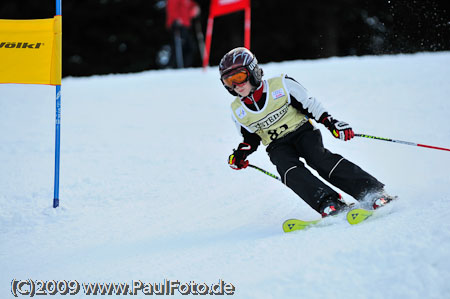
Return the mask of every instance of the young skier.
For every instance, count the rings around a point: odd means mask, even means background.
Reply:
[[[256,57],[246,48],[238,47],[224,55],[219,64],[220,77],[223,85],[236,98],[231,104],[232,116],[242,136],[243,140],[229,157],[228,164],[234,169],[239,170],[248,167],[247,157],[257,149],[261,142],[265,145],[271,161],[276,167],[283,183],[291,189],[310,206],[324,217],[335,214],[347,206],[339,194],[312,174],[299,159],[301,157],[327,181],[352,196],[357,200],[361,200],[370,194],[373,200],[373,209],[386,204],[393,199],[384,192],[384,184],[345,158],[324,148],[320,131],[311,123],[311,118],[322,124],[330,131],[334,137],[346,141],[354,138],[354,132],[348,124],[333,118],[317,99],[308,95],[306,89],[299,83],[286,75],[283,75],[266,80],[262,79],[263,71],[258,65]]]

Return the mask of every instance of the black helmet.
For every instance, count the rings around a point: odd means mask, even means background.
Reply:
[[[237,96],[238,94],[231,88],[225,85],[222,78],[232,71],[238,68],[246,68],[249,74],[249,80],[251,84],[256,87],[260,85],[262,78],[263,74],[263,70],[258,66],[258,62],[254,54],[247,49],[243,47],[239,47],[234,49],[233,49],[224,55],[219,64],[219,69],[221,81],[224,86],[232,95]]]

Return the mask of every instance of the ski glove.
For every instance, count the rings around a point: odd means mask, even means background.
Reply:
[[[325,127],[327,127],[334,137],[342,140],[347,141],[353,138],[355,135],[350,125],[342,121],[337,121],[339,120],[334,119],[330,116],[329,116],[322,118],[322,123],[323,123]]]
[[[251,153],[251,147],[249,144],[245,143],[240,143],[237,150],[235,149],[233,150],[233,154],[229,155],[228,163],[232,169],[239,170],[245,168],[249,165],[249,161],[245,159],[248,157],[247,156]]]

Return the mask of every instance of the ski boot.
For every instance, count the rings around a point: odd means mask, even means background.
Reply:
[[[322,216],[322,218],[329,216],[335,215],[343,211],[347,206],[341,199],[342,199],[341,195],[339,193],[338,197],[331,197],[323,202],[320,206],[320,211],[319,211]]]
[[[386,205],[393,200],[397,198],[396,196],[393,197],[389,195],[385,194],[382,195],[376,198],[373,202],[372,206],[374,210],[375,210]]]

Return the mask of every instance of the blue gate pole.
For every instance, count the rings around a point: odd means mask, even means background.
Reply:
[[[56,109],[55,132],[55,162],[54,185],[54,192],[53,207],[55,208],[59,206],[59,187],[60,153],[60,133],[61,111],[61,85],[56,85]]]
[[[54,184],[54,192],[53,207],[55,208],[59,206],[59,186],[60,164],[60,134],[61,112],[61,85],[56,85],[56,109],[55,132],[55,161]],[[61,0],[56,0],[56,16],[61,15]]]

